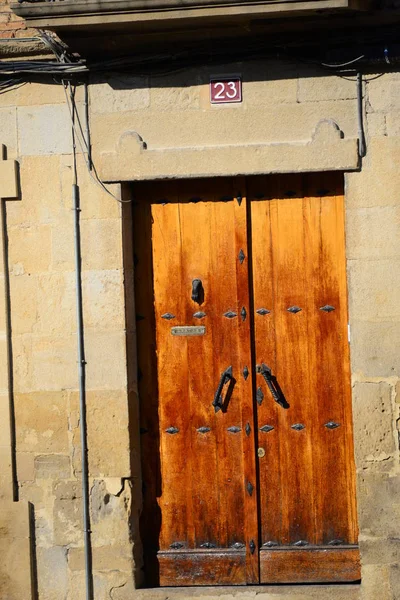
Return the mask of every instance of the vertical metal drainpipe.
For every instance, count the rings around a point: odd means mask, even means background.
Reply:
[[[74,182],[72,186],[72,194],[74,217],[74,237],[75,259],[76,293],[77,331],[79,388],[80,418],[80,435],[82,454],[82,487],[83,509],[83,523],[84,543],[86,600],[93,600],[92,553],[91,554],[89,485],[86,408],[86,389],[85,382],[86,368],[84,341],[83,314],[82,289],[81,262],[80,211],[80,201],[79,188],[77,181],[76,149],[75,140],[75,101],[70,83],[69,88],[72,107],[72,127]]]
[[[357,106],[358,128],[358,147],[359,157],[362,158],[366,156],[366,145],[363,118],[363,92],[362,85],[363,87],[362,73],[358,71],[357,76]]]

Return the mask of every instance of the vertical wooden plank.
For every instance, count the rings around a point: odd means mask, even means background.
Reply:
[[[162,193],[152,205],[152,233],[154,284],[154,302],[156,329],[158,384],[158,405],[160,424],[160,444],[162,487],[159,503],[162,515],[162,523],[160,535],[160,547],[165,549],[175,544],[181,544],[185,547],[193,545],[193,513],[192,509],[190,461],[186,457],[187,444],[190,439],[190,424],[187,417],[190,412],[188,388],[187,338],[171,336],[171,326],[185,325],[185,305],[182,276],[184,261],[183,255],[180,210],[179,204],[175,202],[177,190],[170,186],[166,194]],[[164,318],[168,314],[175,315],[172,319]]]
[[[276,352],[276,332],[275,328],[276,316],[273,280],[274,278],[272,252],[270,202],[277,194],[276,187],[277,179],[264,177],[249,178],[247,183],[248,199],[251,205],[252,259],[252,280],[254,300],[254,313],[255,353],[257,362],[263,362],[269,366],[275,375],[277,371]],[[257,458],[259,465],[259,483],[261,515],[261,545],[270,548],[281,542],[283,509],[282,504],[282,492],[283,488],[281,471],[279,415],[280,406],[271,401],[270,393],[261,376],[257,374],[255,391],[256,397],[255,405],[258,443],[262,455]]]
[[[313,322],[310,328],[310,358],[312,362],[313,389],[318,392],[314,394],[316,427],[314,439],[314,448],[316,504],[317,543],[328,544],[356,544],[355,483],[352,434],[350,368],[347,334],[347,294],[345,260],[343,180],[338,174],[324,174],[307,179],[309,235],[308,244],[310,257],[308,263],[313,298],[311,315]]]

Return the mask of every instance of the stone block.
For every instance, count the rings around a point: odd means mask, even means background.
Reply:
[[[16,336],[13,342],[15,373],[15,393],[24,393],[38,390],[49,391],[76,388],[78,381],[77,352],[76,345],[76,336],[66,334],[62,336]]]
[[[37,322],[36,331],[48,335],[56,335],[71,334],[76,332],[76,284],[74,272],[56,272],[38,276],[37,281]]]
[[[359,518],[360,534],[363,536],[399,538],[398,524],[400,519],[400,500],[399,496],[393,489],[391,483],[391,479],[395,479],[384,473],[375,473],[363,471],[358,475],[358,490],[357,494]]]
[[[126,479],[124,488],[118,496],[112,495],[107,489],[105,482],[97,479],[91,481],[90,490],[90,508],[92,535],[92,542],[93,548],[108,546],[111,540],[113,540],[113,544],[127,549],[131,548],[130,533],[130,509],[132,497],[131,483]]]
[[[398,166],[400,159],[400,138],[379,137],[370,139],[368,143],[367,155],[363,160],[362,172],[346,173],[346,189],[345,194],[346,204],[348,208],[393,206],[399,204],[400,172]]]
[[[11,453],[11,449],[9,445],[7,446],[0,446],[0,502],[13,500],[13,477],[12,472]]]
[[[52,453],[68,453],[68,434],[67,403],[66,392],[35,392],[24,394],[16,394],[14,399],[16,420],[17,424],[16,433],[17,448],[19,452]]]
[[[59,104],[40,106],[20,106],[17,110],[19,141],[19,152],[21,156],[32,156],[58,154],[70,154],[72,151],[71,118],[67,105],[65,104]]]
[[[81,226],[82,252],[82,266],[83,270],[113,270],[122,268],[122,242],[121,223],[120,219],[94,219],[82,221]]]
[[[356,383],[353,389],[353,413],[356,460],[357,466],[364,469],[374,463],[383,463],[396,456],[397,450],[394,428],[395,424],[391,401],[392,388],[388,383]]]
[[[149,149],[189,148],[219,146],[286,143],[309,141],[320,119],[333,119],[344,133],[345,138],[357,138],[356,111],[356,105],[354,100],[338,102],[281,103],[272,110],[270,105],[260,105],[257,110],[239,110],[177,111],[141,111],[116,114],[94,114],[92,120],[93,147],[100,149],[102,153],[115,151],[119,139],[125,132],[135,130],[147,144]],[[205,157],[198,153],[197,159],[204,175],[211,171]],[[187,175],[191,174],[189,165]],[[242,172],[237,164],[238,173]]]
[[[319,102],[337,100],[345,100],[357,98],[357,84],[355,78],[350,80],[346,78],[339,77],[335,74],[326,76],[300,77],[298,81],[298,95],[297,97],[299,102]]]
[[[129,545],[125,546],[115,546],[111,543],[106,546],[93,548],[92,556],[93,562],[93,569],[99,571],[119,571],[117,570],[129,571],[133,568],[132,559],[132,551]],[[70,548],[68,554],[68,565],[71,570],[84,570],[84,550],[81,548]]]
[[[40,83],[28,82],[17,90],[16,105],[21,106],[49,105],[56,104],[65,104],[66,100],[62,83]],[[75,95],[77,101],[81,101],[83,98],[83,86],[81,87],[77,87],[76,96]]]
[[[388,112],[394,109],[400,109],[400,80],[391,78],[390,74],[384,74],[383,76],[376,79],[371,79],[367,84],[367,92],[368,106],[369,110],[377,112],[378,111]]]
[[[390,377],[396,375],[400,369],[400,358],[399,353],[393,352],[393,348],[397,347],[400,336],[400,323],[396,322],[367,322],[355,320],[351,320],[351,356],[352,372],[370,377]]]
[[[89,458],[90,474],[94,477],[126,477],[130,475],[130,455],[128,401],[126,391],[112,391],[100,390],[87,392],[87,415]]]
[[[82,502],[81,498],[69,499],[56,499],[54,503],[54,534],[54,543],[61,546],[74,545],[80,545],[83,540],[83,519]]]
[[[124,332],[95,332],[87,331],[85,337],[86,359],[86,381],[88,390],[110,390],[125,389],[127,384],[126,359],[126,344]]]
[[[152,78],[152,83],[150,93],[150,99],[152,110],[161,111],[176,111],[195,110],[200,108],[200,78],[195,75],[192,80],[189,76],[187,82],[182,81],[182,74],[174,74],[171,78],[165,85],[160,85],[156,77]],[[208,98],[208,102],[207,106],[210,106],[209,91],[208,83],[205,87]]]
[[[0,397],[8,395],[9,378],[8,371],[8,347],[6,337],[3,332],[0,336]],[[0,292],[1,295],[1,289]]]
[[[0,126],[1,138],[0,143],[5,145],[7,149],[7,158],[10,159],[16,158],[18,145],[17,138],[17,111],[15,107],[11,107],[7,108],[0,108]]]
[[[121,216],[121,204],[106,192],[95,179],[94,173],[89,173],[84,157],[81,155],[77,155],[77,166],[80,198],[81,210],[80,216],[81,220],[90,219],[119,219]],[[61,156],[61,187],[63,202],[64,206],[72,206],[72,197],[71,188],[73,180],[72,156],[66,155]],[[107,184],[106,187],[111,193],[119,199],[121,191],[119,184]],[[71,240],[74,237],[70,237],[65,240],[59,239],[59,243],[62,243],[68,253],[71,257]],[[73,222],[73,216],[71,213],[69,221],[72,228]]]
[[[51,230],[50,225],[45,224],[38,227],[14,227],[9,230],[9,260],[10,270],[13,274],[18,275],[25,274],[29,275],[43,272],[49,270],[51,262]]]
[[[37,328],[38,323],[37,302],[37,276],[28,274],[22,274],[10,278],[11,312],[11,321],[13,334],[26,334],[34,332]]]
[[[96,331],[123,331],[125,327],[124,283],[123,272],[119,270],[106,271],[84,271],[82,279],[83,290],[85,330],[87,330],[91,328]]]
[[[60,156],[55,155],[51,156],[25,156],[20,161],[20,172],[21,202],[7,202],[7,222],[9,227],[15,226],[21,230],[26,227],[36,227],[40,224],[52,223],[64,219],[66,210],[62,204],[60,189]]]
[[[21,501],[17,503],[9,502],[2,502],[0,510],[0,598],[6,600],[31,600],[31,587],[32,583],[31,574],[31,550],[30,533],[29,510],[26,502]]]
[[[346,254],[348,259],[379,259],[400,258],[400,202],[398,206],[372,207],[368,208],[350,209],[346,211]]]
[[[392,564],[398,562],[400,558],[400,538],[380,538],[362,537],[359,541],[362,565],[376,564]]]
[[[400,110],[392,110],[385,116],[386,126],[386,132],[389,137],[395,137],[400,136],[400,122],[399,124],[400,116]]]
[[[38,579],[38,584],[39,596],[41,600],[62,600],[66,599],[67,595],[68,580],[67,553],[66,549],[58,546],[54,546],[49,548],[37,548]]]
[[[34,465],[35,469],[36,479],[56,479],[69,478],[71,474],[70,457],[65,455],[55,454],[50,454],[46,455],[39,455],[35,457]]]
[[[366,321],[400,321],[400,259],[384,259],[380,260],[348,260],[349,291],[349,307],[351,320]]]
[[[0,395],[0,422],[2,426],[0,430],[0,446],[8,446],[11,444],[10,425],[10,396],[6,393]]]
[[[33,452],[17,452],[17,456],[16,460],[17,464],[17,476],[18,482],[27,481],[32,481],[35,479],[34,456]]]
[[[367,116],[366,132],[369,139],[375,137],[379,137],[389,135],[393,135],[389,133],[387,125],[387,115],[380,113],[368,113]]]
[[[397,564],[390,565],[389,572],[389,579],[393,596],[393,600],[400,600],[400,573],[399,556],[397,556]]]
[[[91,84],[89,89],[90,97],[90,108],[92,113],[119,113],[127,111],[133,111],[146,109],[150,104],[150,93],[147,78],[121,74],[116,74],[111,76],[104,76],[102,81],[95,81]]]
[[[362,569],[361,596],[361,600],[393,600],[393,598],[389,578],[389,567],[386,565],[365,565]]]

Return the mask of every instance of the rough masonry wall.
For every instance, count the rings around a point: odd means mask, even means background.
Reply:
[[[14,394],[17,436],[17,471],[20,500],[32,502],[35,528],[34,554],[39,600],[79,600],[84,597],[83,546],[81,512],[80,459],[73,238],[71,132],[63,89],[57,85],[29,84],[0,96],[0,133],[11,157],[20,161],[21,201],[7,202],[11,294]],[[400,492],[399,445],[396,424],[399,417],[399,379],[400,183],[400,75],[388,74],[367,83],[367,153],[360,172],[346,175],[347,238],[356,457],[359,477],[358,497],[363,576],[362,586],[282,587],[267,590],[198,590],[193,593],[209,600],[217,596],[266,599],[393,600],[400,598],[399,552]],[[136,537],[140,489],[137,470],[138,440],[134,398],[134,336],[129,212],[104,193],[88,176],[81,153],[77,162],[82,203],[83,290],[86,343],[90,481],[95,600],[188,598],[188,590],[133,591],[136,577],[132,557],[132,536]],[[334,118],[347,139],[357,137],[355,82],[284,64],[259,62],[146,79],[128,76],[116,76],[90,86],[91,118],[95,161],[102,152],[113,152],[122,133],[135,129],[152,149],[228,144],[241,145],[309,140],[320,118]],[[226,107],[209,107],[207,77],[214,72],[242,72],[244,76],[244,104]],[[0,593],[1,600],[25,600],[7,589]],[[205,156],[199,155],[205,170],[210,169]],[[132,160],[132,180],[136,175]]]
[[[9,155],[18,159],[20,167],[21,200],[6,202],[11,293],[14,401],[16,424],[17,473],[20,502],[29,501],[33,506],[35,537],[34,562],[40,600],[78,600],[84,596],[81,471],[79,421],[73,216],[71,187],[72,183],[71,128],[63,90],[60,85],[28,85],[0,96],[0,131]],[[85,329],[87,404],[91,513],[95,599],[126,598],[133,586],[132,548],[129,523],[132,519],[132,500],[131,457],[129,444],[122,227],[126,226],[119,203],[102,190],[90,179],[81,153],[78,157],[78,175],[81,197],[82,268]],[[1,600],[28,600],[28,596],[22,596],[5,587],[0,592]],[[111,186],[112,191],[118,196],[119,186]],[[28,577],[21,568],[20,578]]]

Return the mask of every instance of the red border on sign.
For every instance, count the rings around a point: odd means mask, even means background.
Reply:
[[[241,76],[237,75],[233,75],[231,76],[226,76],[220,77],[216,76],[210,77],[210,83],[209,81],[210,91],[210,104],[223,104],[238,103],[242,102],[242,80]],[[238,82],[239,86],[239,94],[237,99],[213,100],[212,95],[212,84],[220,82],[230,82],[228,81]]]

